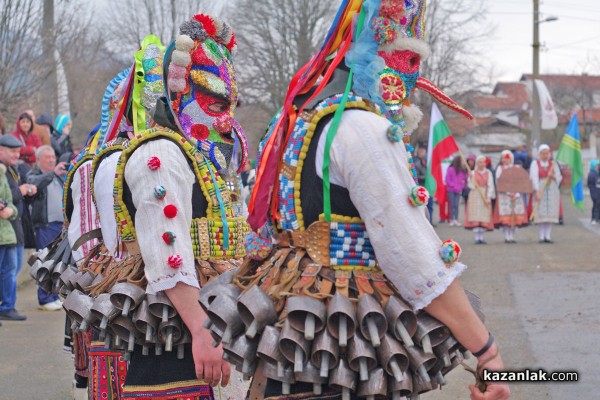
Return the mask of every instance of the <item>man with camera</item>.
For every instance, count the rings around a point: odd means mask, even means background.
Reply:
[[[19,140],[10,135],[3,135],[0,139],[0,319],[5,320],[25,320],[26,316],[17,312],[15,308],[16,300],[17,276],[20,265],[18,264],[17,249],[18,237],[13,227],[20,214],[15,204],[7,176],[11,172],[10,167],[18,162],[20,154],[19,148],[23,145]],[[9,156],[12,151],[13,156]],[[11,159],[12,163],[8,161]]]
[[[56,156],[53,148],[47,144],[38,148],[35,153],[36,164],[27,175],[27,181],[37,187],[37,193],[33,200],[32,211],[32,220],[36,235],[37,249],[45,248],[61,232],[64,219],[62,207],[63,186],[68,167],[67,163],[63,162],[57,163]],[[62,304],[57,295],[45,293],[42,289],[38,288],[39,309],[47,311],[53,311],[61,309]]]

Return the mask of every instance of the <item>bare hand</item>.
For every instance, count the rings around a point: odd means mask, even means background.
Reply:
[[[536,198],[538,202],[541,201],[541,192],[537,191],[539,192],[536,192]]]
[[[14,214],[14,210],[10,207],[4,207],[0,212],[0,218],[4,219],[8,219]]]
[[[24,196],[34,196],[37,192],[37,188],[35,185],[29,184],[23,184],[19,186],[20,191],[23,197]]]
[[[195,366],[195,370],[197,378],[204,381],[211,386],[217,386],[221,381],[221,386],[226,386],[229,382],[231,372],[229,363],[223,360],[223,350],[220,344],[217,348],[212,346],[213,339],[208,330],[204,329],[203,332],[192,337],[192,349]]]
[[[509,399],[511,394],[508,385],[504,384],[493,383],[489,383],[486,389],[483,393],[473,385],[470,385],[469,388],[471,395],[470,396],[471,400],[504,400]]]
[[[54,169],[54,173],[59,176],[61,176],[65,175],[67,171],[65,162],[59,162]]]
[[[505,400],[510,398],[511,393],[508,384],[486,382],[487,386],[484,393],[474,385],[470,385],[469,387],[471,394],[470,396],[471,400]],[[491,349],[479,358],[478,367],[492,371],[499,371],[504,369],[504,365],[501,357],[498,353],[498,348],[494,345]],[[490,354],[492,354],[496,352],[497,356],[490,358]]]

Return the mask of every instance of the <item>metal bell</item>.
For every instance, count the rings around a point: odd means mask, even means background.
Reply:
[[[417,327],[416,322],[416,317],[410,306],[396,296],[391,296],[386,305],[384,311],[392,334],[399,340],[403,342],[405,346],[410,346],[414,345],[412,337],[416,332]]]
[[[261,360],[257,368],[262,368],[263,374],[265,377],[282,383],[282,395],[289,395],[291,391],[291,384],[294,384],[296,382],[294,373],[293,368],[289,365],[283,368],[283,372],[280,377],[279,370],[277,365],[266,362],[263,360]]]
[[[298,331],[302,332],[307,340],[313,340],[316,333],[321,331],[325,327],[326,308],[323,302],[314,298],[307,296],[292,296],[287,299],[286,309],[287,313],[287,319],[292,327]]]
[[[238,298],[237,307],[240,316],[246,328],[246,336],[251,339],[261,332],[266,325],[270,325],[276,322],[277,318],[274,305],[270,297],[255,285],[250,288]]]
[[[225,345],[231,343],[232,338],[243,332],[244,326],[238,311],[236,299],[226,294],[219,294],[207,309],[207,315],[210,320],[219,330],[224,331],[221,340]]]
[[[406,351],[399,342],[398,342],[390,335],[387,333],[381,342],[381,346],[377,350],[378,359],[379,359],[382,366],[389,375],[393,376],[395,380],[399,382],[403,379],[403,373],[408,369],[409,361]]]
[[[231,343],[223,346],[223,350],[228,356],[228,360],[233,364],[241,367],[241,371],[244,376],[248,376],[253,375],[256,365],[258,341],[249,339],[246,335],[242,334],[233,339]]]
[[[399,382],[394,379],[388,379],[388,389],[392,396],[392,400],[400,400],[403,398],[411,396],[413,389],[413,381],[411,373],[407,370],[403,375],[403,379]]]
[[[387,321],[379,303],[375,298],[370,295],[366,294],[360,298],[357,309],[357,320],[360,321],[360,328],[361,332],[366,339],[370,341],[375,348],[379,347],[381,340],[384,336],[388,328]]]
[[[303,334],[291,327],[289,320],[286,320],[282,329],[279,340],[279,348],[284,357],[290,362],[294,364],[294,372],[302,372],[303,366],[308,358],[308,356],[310,349],[310,342],[306,340]]]
[[[345,296],[338,292],[337,291],[327,306],[327,325],[329,332],[334,338],[338,339],[339,346],[343,348],[347,346],[348,340],[354,336],[356,328],[356,311],[354,306],[350,300]]]
[[[133,322],[136,328],[144,337],[144,343],[150,343],[158,327],[158,318],[151,313],[150,312],[147,300],[145,298],[136,309],[133,314],[132,322]]]
[[[136,307],[141,303],[145,296],[145,290],[138,286],[127,282],[121,282],[114,285],[110,292],[110,298],[115,307],[123,311],[121,315],[125,317]]]
[[[358,386],[358,396],[364,398],[368,400],[383,400],[387,399],[388,391],[388,378],[385,372],[382,368],[378,367],[371,371],[370,377],[368,380],[360,382]]]
[[[428,372],[436,363],[436,359],[434,355],[430,353],[425,353],[421,348],[414,346],[406,348],[409,358],[411,368],[415,371],[415,375],[419,375],[423,382],[429,382],[430,378]]]
[[[339,346],[337,341],[330,334],[327,330],[322,330],[313,341],[311,355],[311,360],[314,366],[319,369],[321,378],[327,378],[329,374],[329,370],[333,369],[337,364],[339,356]]]
[[[135,327],[133,323],[130,318],[125,317],[121,316],[117,316],[111,323],[111,328],[117,339],[117,337],[122,341],[127,343],[126,351],[130,353],[133,352],[136,339],[140,338],[141,339],[139,331]]]
[[[347,356],[349,367],[353,370],[360,373],[359,374],[360,381],[365,381],[369,379],[369,372],[377,366],[376,352],[369,342],[365,340],[359,332],[357,332],[349,343]]]
[[[432,347],[439,345],[441,343],[447,339],[450,333],[449,329],[439,321],[425,312],[420,312],[417,317],[417,330],[414,336],[414,338],[421,346],[426,353],[433,353]]]
[[[257,351],[257,356],[264,360],[268,363],[273,364],[277,367],[278,376],[283,376],[284,371],[284,367],[287,363],[287,359],[283,355],[279,349],[279,344],[280,330],[273,326],[266,326],[261,336]]]
[[[170,318],[176,317],[177,313],[174,307],[164,292],[158,292],[157,294],[147,295],[148,308],[152,314],[163,322],[166,322]]]
[[[165,347],[165,351],[169,352],[172,351],[173,344],[179,341],[182,337],[182,333],[181,320],[178,318],[173,318],[165,322],[161,322],[158,329],[158,337],[161,343],[164,343]]]
[[[327,383],[327,378],[320,375],[320,370],[314,367],[310,361],[303,366],[302,372],[295,373],[295,377],[296,381],[300,382],[313,383],[313,393],[317,395],[322,395],[322,385]]]
[[[350,400],[351,396],[351,392],[356,389],[358,379],[356,377],[356,373],[349,368],[345,359],[340,357],[340,361],[337,367],[331,372],[329,381],[329,385],[333,388],[341,391],[342,395],[342,400]]]
[[[97,323],[97,328],[100,332],[100,339],[104,339],[108,325],[111,321],[119,315],[120,310],[116,309],[110,300],[110,294],[106,293],[101,294],[95,299],[91,308],[91,312],[94,317],[94,319]]]

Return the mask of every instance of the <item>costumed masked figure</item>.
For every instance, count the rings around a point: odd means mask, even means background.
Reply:
[[[469,115],[425,79],[419,77],[420,62],[427,54],[423,28],[425,5],[423,1],[358,1],[344,1],[319,53],[293,78],[282,109],[273,120],[260,146],[256,182],[249,207],[249,222],[255,232],[246,238],[247,259],[232,277],[223,277],[206,288],[218,297],[207,306],[214,336],[221,339],[228,359],[253,379],[249,399],[309,399],[398,398],[429,391],[444,383],[444,374],[461,362],[466,348],[480,357],[479,367],[503,368],[497,349],[476,311],[479,306],[476,296],[467,296],[456,279],[466,267],[457,260],[461,248],[453,241],[442,242],[429,223],[424,209],[429,197],[425,189],[416,185],[407,134],[417,126],[420,113],[407,99],[415,86],[424,90],[455,110]],[[494,384],[471,389],[475,396],[508,397],[508,387]]]
[[[146,129],[154,125],[148,113],[156,103],[156,99],[164,93],[162,82],[162,58],[165,50],[158,38],[150,34],[142,43],[142,48],[136,55],[138,64],[118,74],[109,84],[105,92],[102,103],[101,123],[90,134],[82,151],[72,162],[65,180],[65,189],[63,195],[63,207],[66,221],[63,232],[49,249],[50,253],[45,259],[55,263],[52,273],[54,277],[52,289],[66,296],[73,288],[86,293],[92,292],[89,286],[101,280],[103,276],[124,254],[115,247],[118,240],[112,207],[109,208],[110,219],[104,218],[105,230],[100,229],[100,215],[93,197],[93,179],[100,159],[106,154],[122,150],[123,145],[134,130],[131,122],[131,110],[143,111],[139,129]],[[91,329],[88,323],[82,324],[80,310],[73,310],[73,301],[65,306],[67,314],[66,344],[71,343],[76,369],[74,395],[75,399],[120,399],[127,371],[127,364],[119,351],[110,350],[104,343],[98,332]],[[112,201],[114,169],[103,184]],[[59,248],[64,250],[62,264],[57,262],[60,256]],[[145,79],[139,79],[133,84],[137,72]],[[130,110],[129,115],[124,115],[125,108]],[[116,132],[121,132],[120,137],[115,139]],[[70,262],[65,261],[70,253]],[[142,94],[136,97],[135,92]]]
[[[496,226],[501,226],[503,231],[506,243],[516,243],[515,236],[517,227],[523,227],[528,225],[527,207],[525,203],[525,195],[532,192],[531,182],[527,173],[520,165],[515,165],[513,153],[507,149],[501,152],[501,164],[496,168],[497,198],[494,214],[494,222]]]
[[[151,116],[157,127],[145,130],[145,109],[134,106],[145,96],[142,90],[136,93],[136,84],[154,61],[136,58],[136,65],[144,67],[131,74],[131,108],[123,100],[108,129],[115,133],[124,115],[128,116],[133,127],[129,140],[120,143],[111,141],[97,152],[92,169],[94,195],[106,244],[118,257],[102,270],[102,276],[91,273],[97,281],[84,291],[70,291],[64,307],[73,314],[84,313],[77,323],[93,325],[111,349],[121,349],[131,362],[121,397],[139,399],[174,398],[213,399],[213,388],[221,382],[225,385],[229,377],[229,365],[222,360],[222,349],[211,347],[212,337],[202,326],[205,317],[197,301],[200,287],[221,273],[234,267],[236,261],[245,255],[243,240],[248,230],[244,217],[238,214],[242,209],[234,156],[234,146],[241,148],[241,164],[246,160],[246,142],[240,127],[232,117],[237,100],[237,89],[231,53],[236,43],[231,27],[206,15],[197,15],[181,26],[180,34],[165,53],[163,79],[166,96],[158,100]],[[162,80],[150,80],[145,76],[146,88]]]
[[[539,159],[531,163],[529,173],[533,186],[534,194],[532,197],[532,202],[533,206],[532,215],[534,223],[539,226],[539,243],[552,243],[551,235],[552,225],[559,222],[560,206],[560,195],[559,186],[562,179],[562,175],[558,164],[551,159],[551,153],[548,145],[542,144],[538,150]]]
[[[486,168],[486,156],[478,156],[476,160],[475,169],[471,171],[467,183],[470,190],[467,200],[464,228],[473,230],[475,239],[475,244],[486,244],[484,237],[485,230],[491,231],[494,229],[493,214],[491,201],[495,198],[495,192],[492,172]]]

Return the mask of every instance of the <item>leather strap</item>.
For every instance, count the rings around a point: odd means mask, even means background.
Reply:
[[[140,255],[141,251],[138,243],[137,240],[132,240],[128,241],[124,242],[125,247],[130,255],[133,256]]]
[[[72,250],[75,251],[84,243],[93,239],[98,239],[102,238],[102,233],[100,228],[98,228],[84,234],[78,238],[75,242],[72,247]]]
[[[263,373],[263,366],[264,362],[263,360],[259,360],[257,367],[252,379],[246,400],[263,400],[266,387],[267,383],[267,379]]]
[[[350,279],[352,275],[351,271],[335,270],[335,281],[336,291],[345,296],[349,298],[349,289]]]
[[[359,298],[360,297],[365,294],[373,295],[374,291],[369,282],[369,272],[365,271],[354,270],[353,273],[359,294]]]
[[[389,297],[395,294],[394,290],[388,286],[388,284],[386,280],[381,272],[371,272],[370,277],[372,282],[372,286],[378,296],[381,304],[384,308],[390,298]]]

